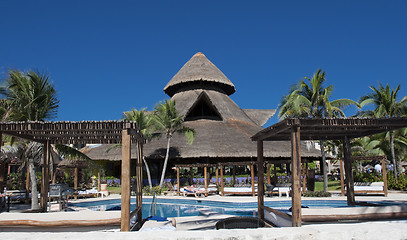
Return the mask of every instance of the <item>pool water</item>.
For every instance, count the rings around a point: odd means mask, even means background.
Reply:
[[[205,209],[224,214],[228,214],[238,216],[257,216],[257,202],[238,202],[234,203],[228,202],[201,200],[179,199],[163,199],[157,198],[157,205],[155,214],[151,212],[151,205],[152,199],[148,198],[143,200],[143,217],[154,216],[154,215],[164,217],[173,217],[196,216],[200,215],[200,210]],[[90,208],[89,209],[97,211],[105,211],[114,208],[119,209],[121,203],[121,199],[115,199],[113,200],[106,200],[75,203],[70,202],[69,206]],[[302,205],[311,208],[331,208],[348,207],[346,200],[302,200]],[[291,207],[291,200],[284,200],[280,201],[265,201],[265,206],[271,207],[279,210],[286,211]],[[131,210],[135,209],[136,205],[136,199],[131,199]],[[380,202],[381,205],[386,204],[385,202]]]

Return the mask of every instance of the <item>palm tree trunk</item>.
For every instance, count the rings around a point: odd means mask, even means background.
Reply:
[[[146,169],[148,180],[150,188],[151,189],[152,187],[151,176],[150,172],[149,167],[146,160],[145,159],[144,155],[143,158],[142,158],[144,162]]]
[[[159,187],[161,188],[163,183],[166,171],[168,159],[169,157],[170,144],[171,136],[167,136],[167,148],[166,155],[163,168],[161,178]]]
[[[29,163],[28,161],[29,166],[31,186],[31,209],[38,209],[40,208],[39,204],[37,188],[37,183],[33,159],[29,159]]]
[[[324,141],[322,140],[320,140],[321,153],[322,161],[323,180],[323,191],[326,192],[328,191],[328,182],[327,171],[326,160],[324,148]]]
[[[397,180],[397,171],[395,155],[394,146],[394,140],[393,131],[390,131],[389,133],[390,137],[390,141],[391,155],[393,165],[394,173],[395,180]]]

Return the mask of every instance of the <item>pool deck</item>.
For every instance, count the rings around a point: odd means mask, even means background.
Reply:
[[[108,227],[94,227],[80,228],[76,227],[54,228],[34,228],[30,227],[22,228],[11,227],[7,228],[1,227],[2,235],[11,239],[37,239],[52,238],[56,239],[79,238],[98,239],[108,237],[113,238],[116,233],[122,239],[129,239],[137,236],[137,239],[185,239],[190,237],[194,239],[229,239],[234,236],[239,236],[239,239],[323,239],[331,234],[337,234],[335,239],[387,239],[383,232],[392,233],[392,239],[407,239],[407,220],[353,223],[315,224],[304,226],[300,228],[281,228],[246,230],[211,230],[217,221],[231,215],[211,213],[200,216],[175,218],[176,229],[170,227],[169,222],[151,222],[144,226],[146,232],[138,232],[124,233],[118,232],[120,227],[116,224],[112,224]],[[82,208],[71,207],[76,211],[58,212],[56,204],[49,213],[20,213],[25,207],[13,205],[10,213],[0,212],[0,222],[10,220],[23,220],[57,222],[81,221],[88,220],[93,221],[104,220],[113,222],[120,218],[120,211],[97,212]],[[213,195],[208,197],[195,198],[195,197],[160,196],[160,198],[171,199],[189,199],[193,200],[231,202],[257,202],[257,197],[249,196],[225,196]],[[380,196],[356,196],[356,201],[387,201],[407,204],[407,193],[390,192],[388,197]],[[112,195],[106,198],[93,198],[76,200],[71,202],[82,202],[112,199],[120,199],[120,195]],[[332,200],[346,200],[346,197],[335,195],[329,198],[301,198],[305,200],[311,199]],[[291,198],[265,197],[265,201],[291,201]],[[58,232],[69,232],[69,236],[63,234]],[[98,237],[101,233],[106,234],[102,237]],[[166,234],[169,230],[176,230]]]

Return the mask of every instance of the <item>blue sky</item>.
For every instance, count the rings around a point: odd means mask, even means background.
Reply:
[[[377,86],[379,81],[392,87],[401,84],[400,97],[407,95],[407,1],[185,1],[34,1],[2,0],[0,4],[0,76],[3,80],[9,69],[37,69],[47,72],[52,78],[60,100],[60,106],[57,120],[116,120],[121,118],[123,110],[147,108],[151,110],[155,104],[167,98],[163,91],[164,86],[196,52],[203,52],[235,85],[237,92],[230,97],[243,108],[273,109],[277,107],[282,96],[288,92],[290,86],[306,76],[310,76],[320,68],[326,71],[327,83],[335,86],[332,99],[349,98],[356,100],[370,92],[369,86]],[[279,121],[275,115],[270,123]],[[355,110],[349,109],[347,114],[352,114]]]

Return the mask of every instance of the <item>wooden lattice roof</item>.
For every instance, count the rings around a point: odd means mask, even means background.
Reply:
[[[51,144],[114,144],[121,143],[122,139],[122,130],[127,129],[132,137],[132,142],[136,142],[136,140],[143,140],[142,134],[137,128],[136,123],[132,122],[116,121],[89,121],[73,122],[69,121],[59,122],[51,122],[30,121],[26,122],[0,122],[0,132],[9,135],[33,141],[44,143],[48,141]]]
[[[323,119],[286,119],[265,129],[252,136],[252,140],[256,141],[260,140],[265,141],[274,141],[289,140],[291,136],[292,128],[297,126],[300,127],[301,140],[334,140],[343,139],[344,137],[353,138],[367,136],[384,132],[401,128],[407,127],[407,118],[379,118],[375,119],[361,118],[325,118]]]

